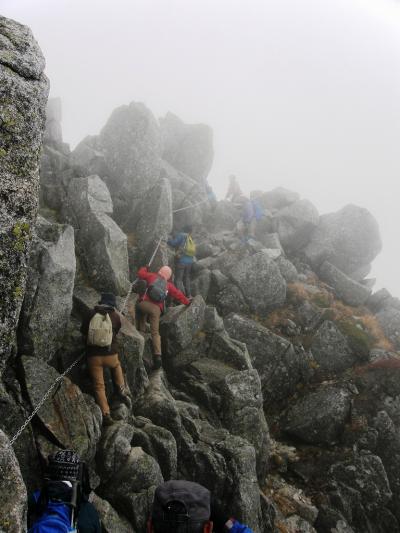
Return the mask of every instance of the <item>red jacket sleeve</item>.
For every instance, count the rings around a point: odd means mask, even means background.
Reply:
[[[149,280],[149,277],[153,274],[149,272],[147,267],[145,266],[143,267],[141,267],[138,271],[137,276],[139,279],[143,279],[147,281]]]
[[[168,286],[168,291],[171,296],[176,300],[185,305],[189,305],[190,303],[189,299],[178,289],[171,283],[169,281]]]

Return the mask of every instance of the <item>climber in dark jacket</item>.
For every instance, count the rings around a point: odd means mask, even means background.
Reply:
[[[86,465],[80,462],[80,456],[72,450],[61,450],[48,457],[48,467],[45,474],[45,482],[43,487],[29,496],[28,501],[28,527],[39,526],[38,522],[45,526],[47,520],[55,521],[71,523],[73,493],[72,484],[77,483],[77,494],[76,509],[74,514],[77,518],[76,523],[79,533],[102,533],[99,515],[93,504],[87,500],[91,490]]]
[[[116,299],[114,294],[106,293],[102,293],[100,303],[91,310],[82,322],[81,332],[87,339],[89,330],[90,323],[93,317],[98,313],[104,316],[108,315],[112,324],[112,341],[110,346],[99,346],[87,345],[87,360],[89,372],[93,383],[96,401],[103,413],[103,425],[111,425],[114,421],[111,416],[109,404],[106,396],[103,369],[110,368],[112,372],[113,380],[117,390],[117,394],[120,400],[130,408],[131,403],[119,359],[117,346],[116,337],[121,327],[121,319],[119,314],[116,310]]]
[[[176,262],[175,283],[177,288],[189,298],[191,298],[191,275],[192,267],[194,262],[195,248],[194,242],[192,238],[193,227],[188,225],[184,227],[182,232],[178,233],[176,237],[167,241],[168,245],[176,249]]]

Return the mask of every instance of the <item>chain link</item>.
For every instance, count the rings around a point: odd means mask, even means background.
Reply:
[[[10,440],[10,446],[12,446],[22,433],[49,397],[51,393],[54,388],[70,371],[84,356],[86,352],[84,352],[59,376],[58,376],[54,382],[37,405],[31,414],[17,432]]]

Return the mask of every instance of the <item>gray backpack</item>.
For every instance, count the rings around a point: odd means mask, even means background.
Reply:
[[[163,277],[158,277],[148,286],[147,293],[151,300],[157,303],[163,302],[166,300],[168,293],[167,286],[167,282]]]

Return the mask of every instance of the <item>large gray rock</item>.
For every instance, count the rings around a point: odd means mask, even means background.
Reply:
[[[160,119],[160,123],[163,143],[163,158],[176,168],[189,176],[199,182],[204,182],[211,168],[213,160],[213,134],[210,127],[202,124],[190,125],[185,124],[176,116],[168,112],[164,119]]]
[[[26,530],[27,500],[27,494],[26,490],[17,459],[6,435],[0,429],[0,530],[9,533],[19,533]]]
[[[37,236],[34,241],[32,254],[30,260],[26,289],[19,327],[19,351],[27,355],[33,355],[48,361],[61,346],[72,308],[72,299],[76,267],[74,237],[73,227],[56,224],[52,224],[39,217],[36,227]]]
[[[275,215],[274,220],[275,225],[281,244],[285,250],[295,251],[305,246],[310,240],[313,230],[318,226],[319,218],[319,213],[313,204],[307,200],[299,200],[282,209]]]
[[[291,435],[301,439],[306,442],[316,444],[331,444],[335,443],[343,430],[348,417],[350,413],[351,399],[351,394],[347,390],[337,387],[327,386],[321,388],[315,392],[309,393],[288,410],[285,431]]]
[[[230,275],[234,281],[240,288],[247,303],[252,311],[258,313],[265,313],[281,305],[285,302],[286,294],[286,283],[280,272],[279,268],[274,261],[268,257],[268,252],[261,251],[242,260],[231,269]]]
[[[331,475],[335,480],[360,493],[363,506],[368,514],[373,513],[387,504],[392,496],[387,476],[384,467],[380,458],[375,455],[369,454],[360,456],[346,462],[338,463],[332,466],[330,470]]]
[[[10,354],[24,293],[27,268],[33,226],[35,222],[38,204],[39,166],[40,151],[45,122],[45,109],[49,87],[48,81],[43,72],[45,65],[44,57],[29,28],[7,18],[0,16],[0,209],[0,291],[1,295],[0,312],[0,373],[2,373],[6,361]]]
[[[366,209],[350,204],[336,212],[321,216],[319,226],[314,232],[310,241],[303,251],[314,268],[318,268],[324,261],[328,261],[345,273],[349,274],[370,263],[380,251],[382,246],[378,224],[370,212]]]
[[[138,266],[141,266],[149,261],[160,239],[166,239],[172,230],[172,200],[171,187],[169,181],[164,178],[158,181],[152,188],[148,190],[142,199],[138,211],[140,213],[138,223],[135,229],[136,243],[140,251],[138,259]],[[153,270],[157,270],[163,265],[168,263],[168,256],[165,247],[161,245],[158,250],[157,254],[152,265]]]
[[[376,315],[381,326],[385,334],[397,349],[400,349],[400,310],[389,307],[382,310]]]
[[[181,306],[170,308],[160,322],[160,331],[164,348],[163,352],[171,359],[178,353],[189,345],[196,333],[201,330],[204,322],[204,317],[206,305],[202,297],[198,295],[193,300],[189,307]]]
[[[203,221],[207,220],[209,216],[210,208],[204,185],[198,182],[175,168],[166,161],[162,159],[161,166],[161,178],[165,178],[170,182],[172,191],[173,225],[174,231],[180,231],[187,225],[191,225],[196,228],[202,225]]]
[[[76,229],[76,240],[80,258],[94,287],[101,291],[119,294],[125,294],[129,287],[127,240],[126,236],[108,214],[112,213],[113,205],[106,184],[97,176],[88,176],[90,177],[72,179],[68,188],[68,203],[64,210],[64,216],[66,220],[73,224]]]
[[[176,479],[177,475],[177,445],[175,439],[170,431],[163,427],[152,424],[150,420],[142,417],[137,417],[134,421],[135,429],[131,443],[134,446],[139,446],[149,455],[155,458],[160,467],[164,479]]]
[[[82,176],[89,175],[97,175],[104,179],[108,176],[109,172],[98,136],[87,136],[78,144],[71,154],[70,159],[70,163],[75,166]]]
[[[371,294],[371,290],[365,286],[352,279],[336,267],[326,260],[319,269],[319,274],[322,280],[323,280],[334,288],[336,295],[346,304],[354,306],[359,306],[365,303]]]
[[[93,459],[101,432],[101,412],[94,402],[85,397],[77,386],[72,383],[68,378],[64,377],[56,389],[45,402],[37,415],[42,423],[59,445],[65,448],[74,448],[88,463]],[[31,406],[35,408],[46,392],[59,376],[57,371],[39,359],[23,356],[21,360],[23,375],[23,382],[27,392]]]
[[[221,420],[223,425],[233,434],[242,437],[251,443],[254,447],[256,451],[257,465],[257,471],[260,481],[264,480],[267,470],[267,464],[270,447],[270,442],[268,426],[263,411],[263,396],[261,390],[261,384],[259,376],[256,370],[252,369],[247,371],[229,373],[221,383],[219,388],[219,392],[221,399]]]
[[[352,352],[345,336],[340,331],[334,323],[330,321],[324,321],[313,338],[311,345],[311,352],[318,366],[318,372],[323,374],[340,372],[350,367],[355,364],[356,359]]]
[[[367,301],[366,304],[372,311],[377,312],[381,310],[385,307],[387,307],[386,303],[389,303],[392,297],[389,291],[385,288],[381,288],[370,296]]]
[[[257,370],[260,376],[266,410],[275,402],[285,399],[296,391],[298,384],[307,381],[310,372],[309,359],[304,353],[298,353],[290,342],[272,332],[255,321],[237,314],[231,314],[224,319],[226,329],[232,338],[237,339],[246,344],[252,364]]]
[[[291,283],[297,281],[298,277],[298,273],[296,268],[293,263],[281,255],[275,260],[275,261],[279,268],[281,274],[287,283]]]
[[[145,390],[148,385],[148,379],[143,360],[144,344],[144,340],[143,336],[139,334],[135,327],[122,315],[121,320],[122,326],[117,336],[118,353],[125,375],[126,381],[135,400]]]
[[[146,190],[158,180],[160,172],[162,145],[159,127],[154,115],[148,110],[144,104],[132,102],[128,105],[121,106],[114,110],[99,136],[99,144],[105,156],[105,161],[109,170],[109,174],[107,182],[113,199],[118,221],[129,217],[137,202]]]
[[[99,444],[97,455],[97,463],[102,482],[96,493],[111,503],[114,508],[125,515],[133,525],[135,531],[145,531],[146,523],[150,513],[155,489],[163,480],[160,469],[155,459],[144,452],[141,447],[136,446],[132,447],[131,442],[135,428],[123,422],[119,422],[106,429]]]

